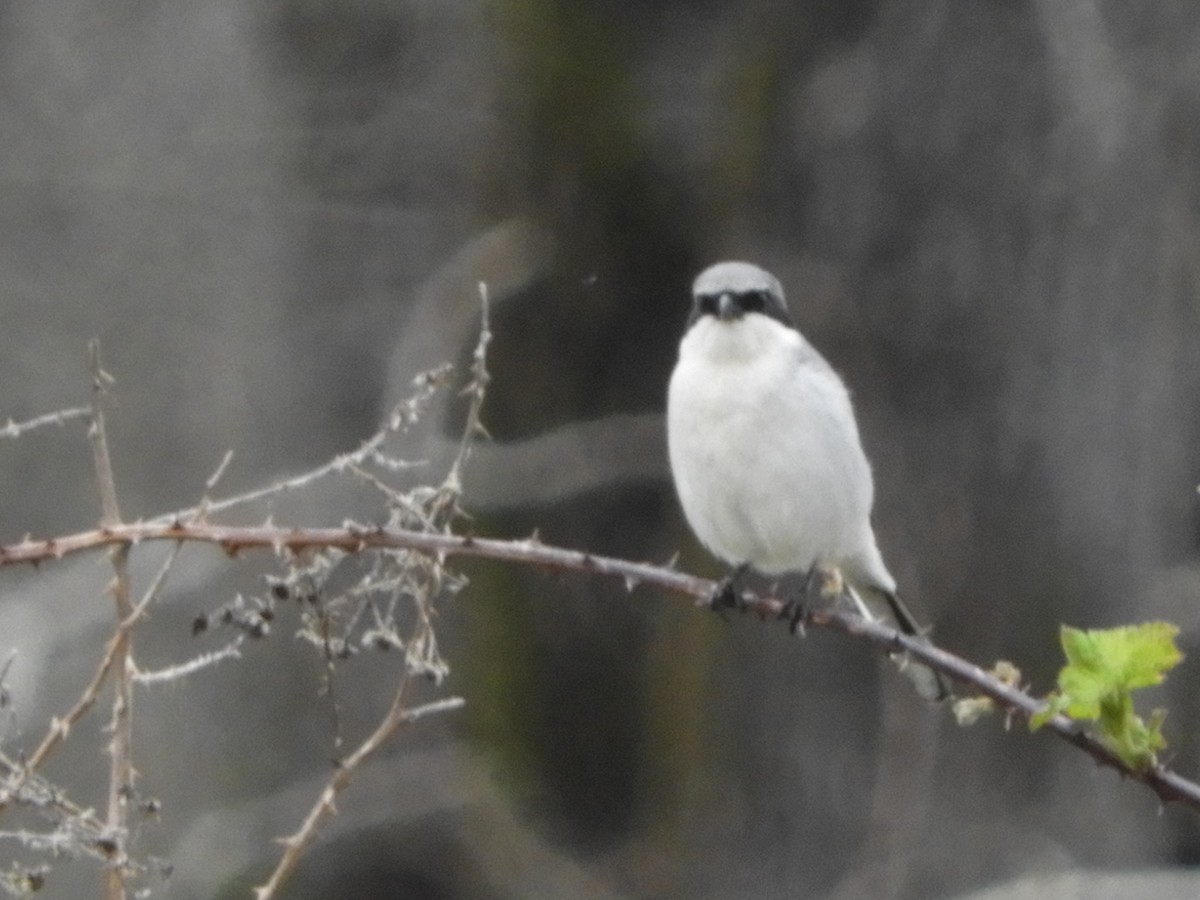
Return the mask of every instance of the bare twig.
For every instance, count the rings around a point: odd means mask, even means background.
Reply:
[[[129,615],[120,622],[115,632],[110,638],[97,669],[77,700],[64,716],[53,719],[49,728],[40,743],[24,762],[20,774],[0,790],[0,813],[5,810],[26,779],[36,771],[59,744],[66,739],[72,726],[93,706],[112,668],[120,647],[129,632],[140,619],[148,606],[158,597],[183,543],[175,543],[151,583]],[[145,681],[156,680],[145,677]]]
[[[199,506],[183,509],[157,517],[153,521],[158,523],[191,519],[264,500],[299,489],[328,476],[340,473],[369,460],[382,468],[396,470],[421,465],[421,462],[410,462],[392,459],[383,455],[382,448],[388,437],[403,430],[420,417],[439,388],[443,386],[452,368],[448,364],[420,374],[414,381],[418,392],[394,406],[382,427],[355,450],[335,457],[326,464],[297,476],[235,496],[214,500],[207,496]],[[230,452],[206,485],[208,490],[215,486],[231,457]]]
[[[38,810],[56,825],[65,822],[71,822],[75,842],[72,849],[108,861],[111,857],[111,835],[105,823],[90,809],[86,809],[68,799],[61,789],[48,783],[31,773],[28,766],[0,752],[0,772],[3,794],[13,801]]]
[[[0,438],[17,438],[27,432],[43,427],[51,425],[63,426],[68,420],[91,417],[92,409],[88,406],[84,406],[65,409],[43,415],[21,422],[16,422],[10,418],[0,429]]]
[[[510,541],[384,528],[301,529],[138,523],[42,541],[26,541],[0,548],[0,567],[21,562],[42,562],[108,545],[132,545],[144,541],[195,541],[215,544],[231,555],[254,549],[301,552],[317,548],[336,548],[352,553],[366,550],[407,548],[446,557],[455,555],[479,557],[562,571],[575,571],[621,579],[629,591],[641,583],[693,597],[702,604],[710,600],[716,583],[668,568],[544,545],[534,538]],[[1004,709],[1026,718],[1042,708],[1043,702],[1006,683],[968,661],[880,624],[866,621],[854,613],[835,609],[812,612],[812,625],[831,628],[873,643],[889,651],[901,651],[993,699]],[[1163,802],[1179,802],[1200,812],[1200,786],[1161,766],[1139,771],[1126,766],[1105,745],[1062,715],[1051,718],[1043,727],[1092,756],[1098,762],[1150,787]],[[765,619],[777,619],[787,607],[779,598],[745,593],[744,609]]]
[[[385,626],[377,609],[375,636],[405,650],[405,664],[388,711],[368,737],[340,763],[297,831],[283,841],[284,851],[266,883],[255,890],[257,900],[273,899],[315,837],[321,823],[334,812],[336,796],[351,783],[360,767],[403,725],[428,714],[462,707],[463,698],[453,697],[408,709],[408,688],[414,676],[427,676],[439,683],[448,669],[438,653],[433,624],[433,599],[447,588],[440,555],[426,568],[414,564],[415,553],[381,553],[377,559],[381,565],[394,560],[403,574],[424,568],[429,578],[428,584],[408,590],[418,610],[416,621],[407,640],[401,639],[390,622],[391,612],[387,612]],[[470,398],[467,416],[457,454],[440,488],[431,492],[419,490],[406,494],[396,491],[362,468],[362,461],[382,462],[374,449],[345,460],[345,468],[385,493],[391,512],[390,524],[417,526],[426,534],[449,535],[451,522],[460,514],[461,472],[476,436],[485,433],[480,419],[489,377],[486,365],[486,351],[491,338],[488,319],[488,297],[486,284],[480,282],[481,326],[471,368],[471,380],[462,392]],[[358,587],[373,586],[369,591],[396,580],[394,575],[382,577],[379,564]],[[365,607],[360,605],[351,619],[352,623]],[[329,690],[333,687],[333,668],[329,672]],[[394,596],[398,584],[391,587]]]
[[[199,655],[182,663],[151,671],[137,670],[132,678],[137,684],[146,685],[178,680],[215,665],[227,659],[236,659],[241,657],[240,649],[245,635],[238,635],[233,641],[217,650]]]
[[[136,620],[136,616],[123,623],[109,640],[102,658],[93,676],[76,702],[64,716],[54,718],[47,732],[37,747],[24,762],[22,768],[27,776],[36,771],[69,734],[71,728],[95,703],[117,656],[117,652],[128,630]],[[18,779],[14,784],[6,787],[0,794],[0,812],[4,811],[16,790],[24,783]]]
[[[489,322],[489,308],[487,284],[481,281],[478,286],[481,304],[481,320],[478,340],[473,355],[471,369],[472,379],[463,392],[471,398],[467,418],[456,456],[446,478],[446,488],[456,494],[461,493],[461,472],[477,436],[488,436],[481,422],[482,407],[490,377],[486,364],[486,352],[492,337]]]
[[[115,545],[109,554],[115,575],[110,589],[115,599],[117,626],[111,646],[111,671],[115,671],[113,708],[110,726],[110,768],[106,823],[115,843],[112,865],[106,869],[106,897],[110,900],[125,900],[125,886],[127,818],[127,798],[133,785],[134,773],[132,761],[132,641],[130,629],[120,625],[133,617],[128,561],[129,545]],[[92,379],[91,423],[89,430],[96,479],[102,507],[102,528],[120,525],[121,517],[105,427],[103,398],[112,379],[101,367],[99,341],[94,339],[89,344],[89,360]]]
[[[412,674],[406,672],[402,677],[387,713],[372,733],[348,756],[342,760],[298,830],[292,835],[282,841],[285,849],[267,882],[255,890],[256,900],[270,900],[294,869],[307,848],[315,838],[320,824],[334,812],[337,795],[350,784],[361,765],[371,756],[402,726],[425,716],[460,708],[465,704],[461,697],[446,698],[413,708],[405,708],[406,695]]]
[[[338,549],[352,554],[370,549],[411,549],[435,554],[476,556],[567,570],[592,571],[598,574],[626,579],[630,588],[643,581],[698,597],[707,596],[713,582],[653,564],[638,563],[544,545],[536,537],[519,540],[501,540],[404,529],[347,525],[341,528],[304,529],[275,526],[233,526],[153,520],[147,522],[129,523],[43,540],[28,540],[0,546],[0,568],[23,563],[40,564],[113,545],[136,545],[143,542],[177,541],[218,544],[230,557],[247,550],[267,549],[297,553],[317,549]]]
[[[224,475],[233,458],[233,450],[227,450],[217,468],[205,483],[204,488],[205,488],[199,508],[201,516],[206,512],[212,502],[211,493]]]

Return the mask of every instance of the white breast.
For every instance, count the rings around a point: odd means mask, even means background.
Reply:
[[[668,395],[668,438],[671,467],[684,513],[697,536],[714,554],[732,564],[748,562],[765,574],[807,570],[816,560],[842,564],[849,576],[891,590],[895,585],[877,550],[869,522],[874,484],[863,452],[848,395],[839,377],[798,332],[763,316],[751,314],[731,322],[703,317],[684,336]]]

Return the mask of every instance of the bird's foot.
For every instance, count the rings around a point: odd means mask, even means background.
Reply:
[[[786,601],[780,612],[780,618],[788,621],[790,633],[803,635],[805,625],[810,619],[813,608],[821,601],[826,602],[840,598],[846,589],[839,570],[835,567],[817,563],[810,568],[793,596]]]
[[[738,582],[750,566],[747,562],[740,565],[718,583],[709,600],[709,605],[712,610],[722,615],[729,610],[741,610],[745,609],[745,603],[737,587]]]
[[[789,632],[793,635],[805,636],[805,625],[809,618],[810,611],[807,594],[807,586],[803,586],[783,603],[779,613],[779,618],[788,622]]]

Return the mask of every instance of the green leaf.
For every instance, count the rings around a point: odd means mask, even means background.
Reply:
[[[1148,724],[1135,714],[1132,696],[1134,690],[1162,683],[1167,672],[1184,658],[1173,640],[1179,629],[1165,621],[1103,630],[1083,630],[1062,626],[1061,641],[1068,663],[1058,674],[1058,689],[1046,698],[1046,706],[1029,721],[1034,731],[1059,712],[1075,720],[1096,722],[1101,739],[1131,767],[1140,768],[1154,764],[1156,751],[1167,746],[1160,730],[1166,711],[1155,710]]]
[[[1067,679],[1072,689],[1090,693],[1101,692],[1107,687],[1122,687],[1129,690],[1161,683],[1167,670],[1181,662],[1182,654],[1173,642],[1179,628],[1169,623],[1151,622],[1140,625],[1085,631],[1066,626],[1062,628],[1061,641],[1069,663],[1060,675],[1060,688],[1067,690],[1062,680]]]

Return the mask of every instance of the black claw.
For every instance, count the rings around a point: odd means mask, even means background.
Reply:
[[[780,612],[780,618],[789,622],[789,632],[793,635],[803,632],[809,617],[813,600],[822,596],[823,576],[818,566],[814,564],[808,571],[800,585],[795,589],[791,598],[786,601]]]
[[[806,599],[806,592],[802,592],[800,596],[795,596],[785,602],[780,611],[779,618],[788,621],[789,631],[793,636],[804,631],[804,626],[808,620],[809,608]]]
[[[722,613],[731,609],[739,608],[740,599],[730,579],[726,578],[720,582],[710,598],[710,608],[717,613]]]
[[[710,608],[720,615],[729,610],[743,610],[745,605],[736,584],[748,568],[750,564],[742,564],[719,582],[710,599]]]

